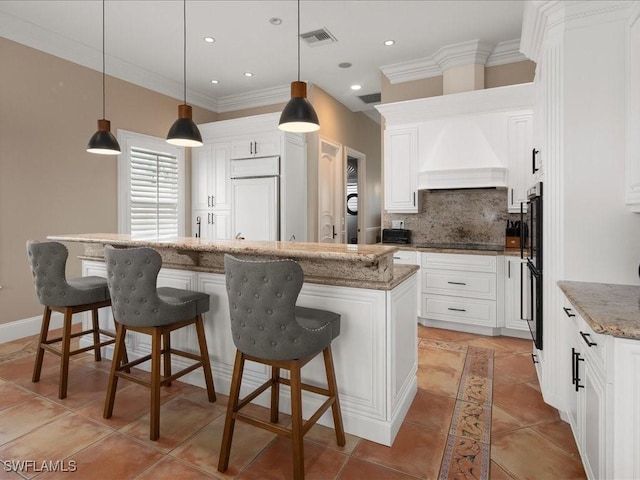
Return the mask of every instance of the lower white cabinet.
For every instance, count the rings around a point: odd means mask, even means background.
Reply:
[[[640,341],[620,338],[593,332],[587,323],[566,300],[564,313],[558,312],[568,323],[569,345],[565,353],[571,359],[571,372],[566,381],[567,389],[567,414],[588,479],[640,479]]]
[[[393,254],[393,262],[400,265],[404,264],[413,265],[420,265],[420,254],[415,250],[399,250]],[[416,287],[415,296],[417,303],[417,315],[420,316],[421,308],[421,279],[420,270],[416,274]]]
[[[192,210],[192,231],[194,236],[196,235],[205,240],[228,240],[232,238],[231,221],[231,210]]]
[[[504,256],[504,328],[528,332],[528,326],[527,321],[522,319],[522,281],[528,281],[528,277],[526,267],[526,260],[519,257]]]
[[[421,277],[422,283],[420,316],[426,320],[425,324],[447,328],[447,323],[469,326],[469,331],[488,332],[487,330],[478,330],[473,327],[487,327],[491,329],[497,327],[498,314],[497,295],[497,257],[492,255],[452,254],[427,252],[421,254]]]

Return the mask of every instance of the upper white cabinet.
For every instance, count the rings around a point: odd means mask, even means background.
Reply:
[[[413,203],[413,194],[418,189],[433,189],[507,187],[508,171],[516,161],[525,161],[531,151],[528,147],[514,159],[510,158],[511,144],[509,140],[508,127],[511,116],[532,115],[534,96],[533,83],[522,84],[432,97],[376,106],[385,119],[385,206],[388,211],[409,212],[418,212],[418,199]],[[531,132],[526,141],[519,137],[518,142],[531,144]],[[406,178],[417,169],[417,179]],[[413,137],[416,128],[418,138],[416,143]],[[521,126],[531,129],[533,125],[529,123]],[[399,188],[405,188],[405,192],[399,192]],[[402,173],[397,172],[400,168],[404,169]],[[414,165],[414,155],[417,159]]]
[[[627,141],[626,162],[626,189],[625,193],[626,201],[634,212],[640,212],[640,137],[638,133],[640,129],[640,3],[635,3],[628,23],[627,42],[627,66],[628,70],[627,79],[627,100],[626,105],[627,113],[626,137]]]
[[[277,132],[260,134],[249,134],[233,140],[231,144],[231,158],[241,158],[275,156],[281,154],[281,147],[280,143],[282,134],[278,131]]]
[[[527,112],[522,114],[508,116],[508,209],[509,213],[520,213],[520,204],[524,203],[523,207],[526,212],[527,190],[530,186],[532,181],[533,143],[533,112]]]
[[[417,188],[418,174],[417,168],[418,162],[418,125],[401,125],[386,128],[384,136],[384,202],[385,210],[392,212],[417,213],[419,209],[419,197]]]

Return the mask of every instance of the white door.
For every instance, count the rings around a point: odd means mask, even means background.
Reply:
[[[345,243],[345,230],[343,198],[345,171],[341,145],[320,137],[319,149],[318,182],[318,241],[324,243]]]
[[[278,177],[263,177],[259,178],[232,179],[232,200],[234,207],[232,213],[232,234],[252,241],[272,241],[279,240],[279,218]]]

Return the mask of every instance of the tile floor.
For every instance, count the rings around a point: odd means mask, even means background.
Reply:
[[[219,395],[216,404],[208,403],[203,389],[176,382],[162,393],[161,437],[158,442],[148,441],[148,389],[121,380],[113,418],[104,420],[102,413],[109,361],[95,363],[89,355],[75,356],[71,363],[68,399],[57,400],[58,359],[46,353],[41,381],[36,384],[30,382],[34,351],[34,337],[0,345],[0,480],[26,478],[51,479],[60,478],[125,479],[198,479],[279,480],[291,478],[291,457],[288,441],[242,423],[237,423],[229,470],[221,475],[216,469],[227,397]],[[456,400],[456,395],[468,346],[492,349],[494,353],[493,402],[491,412],[490,479],[581,479],[585,476],[570,429],[559,417],[558,412],[543,402],[530,356],[530,342],[506,337],[487,337],[420,326],[418,393],[393,446],[386,447],[349,435],[345,447],[337,447],[332,430],[317,425],[305,436],[305,466],[307,479],[383,480],[438,479]],[[9,461],[30,460],[36,463],[18,473],[12,470]],[[74,472],[48,472],[42,461],[60,461],[57,466]],[[256,412],[266,413],[265,409],[255,407]],[[289,422],[284,414],[280,422]]]

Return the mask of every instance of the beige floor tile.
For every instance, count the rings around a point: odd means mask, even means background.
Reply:
[[[492,435],[492,447],[491,454],[492,458],[505,472],[518,479],[561,479],[565,480],[586,478],[581,462],[531,428],[526,428],[508,432]]]
[[[500,373],[504,373],[510,377],[514,378],[519,383],[535,382],[537,379],[536,369],[531,360],[530,355],[514,354],[506,355],[495,357],[494,365],[497,377]]]
[[[35,396],[34,394],[12,383],[6,381],[0,380],[0,410],[7,408],[25,401]]]
[[[503,385],[495,387],[493,391],[493,403],[501,408],[507,413],[527,426],[559,420],[558,411],[544,402],[541,393],[537,390],[525,384],[514,384],[510,385]]]
[[[499,350],[502,351],[502,348],[506,348],[512,353],[525,353],[530,354],[532,350],[532,341],[529,339],[523,339],[511,337],[503,336],[497,336],[495,337],[490,337],[489,341],[493,344],[500,345],[498,346],[503,347]]]
[[[437,477],[444,450],[447,437],[445,433],[424,429],[409,423],[404,423],[400,429],[392,446],[388,447],[368,441],[362,440],[354,452],[353,456],[374,463],[420,478],[429,479]]]
[[[136,480],[200,480],[215,479],[216,477],[193,467],[177,459],[170,457],[165,457],[144,472],[144,473],[136,477]]]
[[[557,445],[575,458],[579,458],[579,454],[573,433],[569,424],[561,420],[556,420],[558,421],[538,425],[532,428]]]
[[[456,342],[465,342],[468,340],[476,339],[480,336],[474,334],[449,330],[434,328],[429,328],[419,325],[418,328],[418,334],[419,338],[423,338]]]
[[[455,399],[457,395],[460,378],[459,372],[445,371],[430,367],[418,368],[417,375],[417,381],[419,389],[426,391],[433,394],[449,397]]]
[[[293,479],[293,464],[292,445],[289,439],[279,436],[238,476],[238,480],[284,480]],[[334,480],[347,461],[348,456],[328,448],[325,448],[308,441],[304,441],[304,467],[306,480]]]
[[[498,465],[495,462],[491,461],[490,468],[489,476],[489,480],[515,480],[508,474]]]
[[[492,407],[492,434],[515,430],[521,428],[525,426],[521,421],[510,415],[501,408],[494,403]]]
[[[405,422],[415,424],[427,430],[437,430],[443,432],[447,432],[450,428],[452,416],[456,402],[454,398],[433,394],[425,390],[419,389],[405,418]]]
[[[331,427],[327,427],[323,425],[315,424],[307,433],[304,438],[309,441],[327,448],[329,448],[345,454],[350,455],[357,446],[361,439],[355,435],[345,434],[346,443],[342,447],[337,445],[335,430]]]
[[[39,480],[69,479],[70,477],[85,478],[95,480],[128,480],[133,479],[162,459],[162,455],[158,450],[145,446],[125,435],[116,433],[96,442],[80,452],[73,454],[69,459],[74,461],[77,469],[73,474],[61,472],[43,474],[38,476]]]

